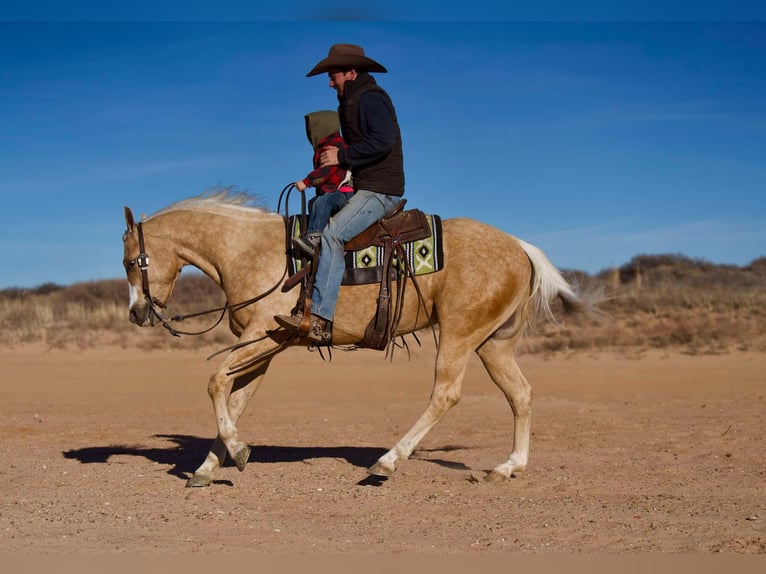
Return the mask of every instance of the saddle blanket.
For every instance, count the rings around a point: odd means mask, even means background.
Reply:
[[[424,239],[403,244],[407,260],[416,276],[429,274],[441,270],[443,266],[443,249],[441,219],[439,215],[426,215],[432,235]],[[346,267],[341,285],[358,285],[379,283],[383,275],[382,265],[385,259],[385,247],[369,246],[363,249],[355,251],[346,251],[345,256]],[[303,268],[304,263],[291,248],[288,252],[288,275],[292,276]],[[291,216],[289,221],[291,238],[301,236],[300,216]],[[395,267],[403,274],[406,268],[403,262],[398,262],[395,253],[393,259]]]

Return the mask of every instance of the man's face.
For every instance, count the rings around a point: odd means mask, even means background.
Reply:
[[[330,87],[336,90],[338,96],[344,96],[344,86],[346,81],[355,80],[358,75],[354,69],[346,71],[332,71],[328,72],[329,82]]]

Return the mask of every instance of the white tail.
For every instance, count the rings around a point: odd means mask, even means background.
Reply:
[[[517,238],[517,240],[527,255],[533,267],[533,279],[531,297],[532,311],[531,318],[545,318],[551,322],[559,323],[551,308],[551,303],[557,296],[561,298],[567,309],[576,309],[582,307],[583,302],[573,286],[566,280],[543,252],[537,247]]]

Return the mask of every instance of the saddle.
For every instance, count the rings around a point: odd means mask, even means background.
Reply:
[[[345,252],[356,251],[372,246],[385,248],[376,313],[366,328],[364,339],[359,343],[359,347],[383,350],[394,337],[401,317],[406,281],[399,280],[410,276],[414,282],[414,273],[407,262],[403,247],[406,243],[427,238],[432,234],[428,218],[420,209],[403,210],[407,199],[402,199],[389,214],[380,219],[345,244]],[[286,280],[282,288],[283,293],[289,290],[299,283],[302,285],[295,311],[303,313],[304,319],[309,316],[311,307],[311,298],[319,254],[317,249],[312,262]],[[392,303],[391,281],[397,279],[397,304],[395,310]]]
[[[401,199],[390,213],[376,222],[346,243],[344,247],[346,251],[355,251],[371,246],[386,246],[390,240],[395,244],[400,244],[425,238],[429,236],[431,231],[426,215],[420,209],[403,210],[407,199]]]

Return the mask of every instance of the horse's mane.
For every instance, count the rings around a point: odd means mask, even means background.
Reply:
[[[251,213],[274,213],[264,206],[260,198],[245,191],[238,190],[232,186],[212,188],[197,196],[178,201],[154,213],[149,219],[164,214],[171,212],[189,210],[196,210],[208,212],[230,213],[231,208],[245,210]]]

